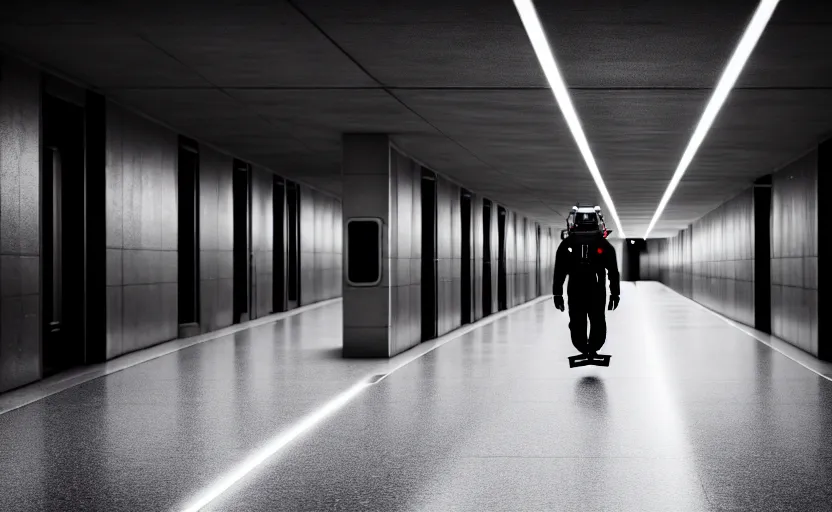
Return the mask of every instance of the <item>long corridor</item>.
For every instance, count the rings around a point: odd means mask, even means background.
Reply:
[[[0,510],[183,510],[307,414],[373,374],[399,367],[376,384],[367,385],[344,406],[288,443],[208,504],[208,510],[530,510],[622,511],[827,510],[832,498],[832,383],[659,283],[623,284],[621,307],[608,315],[610,367],[569,368],[568,317],[546,301],[524,308],[448,342],[402,366],[400,360],[342,360],[339,355],[340,306],[336,304],[190,348],[93,381],[0,416]]]

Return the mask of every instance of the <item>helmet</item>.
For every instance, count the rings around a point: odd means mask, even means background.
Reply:
[[[582,206],[579,204],[573,207],[567,219],[567,229],[569,234],[574,234],[579,233],[588,234],[592,233],[601,235],[606,238],[611,231],[607,231],[600,206]]]

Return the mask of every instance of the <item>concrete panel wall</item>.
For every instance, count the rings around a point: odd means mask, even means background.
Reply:
[[[530,220],[526,221],[526,294],[525,298],[527,302],[538,296],[538,277],[541,271],[538,262],[538,224]]]
[[[390,355],[397,354],[418,344],[421,338],[421,245],[422,241],[421,192],[421,167],[412,160],[391,148],[390,165],[390,253],[391,257],[390,294]]]
[[[642,274],[642,278],[661,281],[680,293],[730,318],[749,325],[754,325],[754,223],[753,190],[748,189],[698,220],[673,238],[648,241],[647,272]]]
[[[554,275],[554,257],[556,253],[556,248],[559,241],[559,231],[548,227],[541,228],[541,236],[540,240],[541,248],[541,268],[538,276],[541,294],[551,294]]]
[[[472,244],[471,255],[472,259],[471,266],[472,271],[473,315],[472,320],[475,321],[483,317],[483,278],[484,244],[483,221],[483,197],[473,194],[471,200],[471,236]]]
[[[774,174],[772,179],[771,240],[771,311],[772,333],[814,355],[818,355],[818,206],[818,152],[814,151]]]
[[[252,191],[251,196],[252,270],[252,318],[259,318],[273,313],[274,217],[273,205],[274,175],[265,169],[254,167],[252,171],[251,180]]]
[[[305,305],[340,296],[342,289],[342,236],[341,203],[336,199],[306,186],[301,186],[300,238],[301,256],[301,276],[300,305]]]
[[[0,62],[0,193],[0,392],[27,384],[40,378],[42,373],[40,343],[40,223],[39,206],[40,184],[40,78],[39,72],[9,60]]]
[[[107,106],[106,160],[107,174],[107,354],[109,358],[175,338],[178,334],[177,270],[178,219],[177,202],[177,135],[109,102]]]
[[[507,209],[505,224],[505,247],[506,295],[506,307],[511,309],[515,304],[516,282],[515,275],[517,271],[516,258],[515,214],[511,211]]]
[[[438,336],[440,336],[460,326],[461,322],[461,208],[460,187],[438,175],[436,182],[437,194],[437,283]]]
[[[515,281],[514,300],[513,304],[518,305],[526,302],[527,288],[527,276],[528,272],[526,255],[527,251],[527,237],[526,220],[521,214],[514,214],[514,221],[515,243]]]
[[[818,151],[813,151],[772,175],[772,195],[769,221],[770,227],[771,303],[756,305],[754,300],[755,214],[752,188],[724,204],[672,238],[647,241],[648,252],[640,257],[642,279],[659,280],[683,294],[733,319],[749,325],[754,325],[756,307],[771,308],[771,326],[773,334],[815,355],[819,355],[818,266],[818,208]]]
[[[748,189],[693,224],[692,252],[693,298],[698,302],[733,319],[749,325],[754,325],[754,226],[753,189]],[[684,254],[681,246],[676,254]]]
[[[492,202],[491,213],[490,246],[491,260],[491,290],[492,300],[491,311],[495,312],[499,311],[499,295],[498,291],[499,277],[499,220],[498,205]]]
[[[233,320],[233,213],[232,158],[208,148],[201,148],[200,155],[199,189],[200,213],[200,326],[204,333],[232,325]]]

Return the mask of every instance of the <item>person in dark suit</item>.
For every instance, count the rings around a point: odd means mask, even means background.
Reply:
[[[569,281],[567,289],[571,338],[573,345],[583,354],[595,356],[606,340],[605,302],[607,272],[609,276],[610,297],[608,310],[616,310],[620,300],[620,278],[615,249],[606,238],[611,231],[606,229],[600,208],[574,206],[569,216],[565,238],[558,248],[556,254],[553,287],[554,303],[558,310],[565,311],[563,285],[568,275]],[[590,333],[587,338],[587,319],[590,325]]]

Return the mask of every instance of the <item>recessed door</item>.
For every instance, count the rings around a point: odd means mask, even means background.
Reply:
[[[483,259],[482,292],[483,316],[491,315],[493,311],[492,274],[492,238],[491,234],[492,226],[492,202],[484,198],[483,207]]]
[[[506,236],[507,210],[501,206],[498,206],[498,214],[497,218],[498,224],[498,310],[502,311],[507,309],[507,272],[506,249]]]
[[[466,324],[471,323],[473,315],[472,310],[473,285],[472,272],[472,259],[471,252],[472,248],[471,225],[471,210],[472,204],[471,197],[471,193],[463,189],[461,191],[461,258],[461,271],[462,275],[461,290],[461,323]]]
[[[287,309],[297,308],[300,304],[301,291],[300,244],[300,199],[300,190],[298,184],[286,181],[286,189],[287,243]]]
[[[179,145],[178,174],[178,319],[181,336],[193,335],[199,332],[199,210],[198,176],[199,170],[199,151],[197,143],[181,136]]]
[[[248,321],[251,316],[251,243],[250,227],[251,223],[251,167],[246,163],[235,159],[233,166],[233,179],[232,183],[233,193],[233,296],[234,324]]]
[[[273,253],[274,257],[273,266],[274,277],[273,284],[273,312],[283,312],[287,310],[286,303],[287,299],[286,258],[287,251],[286,236],[286,185],[284,179],[274,175],[273,182],[273,212],[274,240]]]
[[[86,362],[85,307],[85,203],[84,176],[85,170],[84,147],[85,114],[84,107],[44,94],[43,103],[43,133],[41,202],[42,206],[42,282],[43,296],[42,355],[43,375],[48,376]]]
[[[421,188],[422,210],[422,274],[421,291],[422,341],[433,339],[437,336],[437,324],[438,320],[437,309],[437,276],[436,219],[437,215],[436,208],[436,175],[424,168],[422,172]]]

